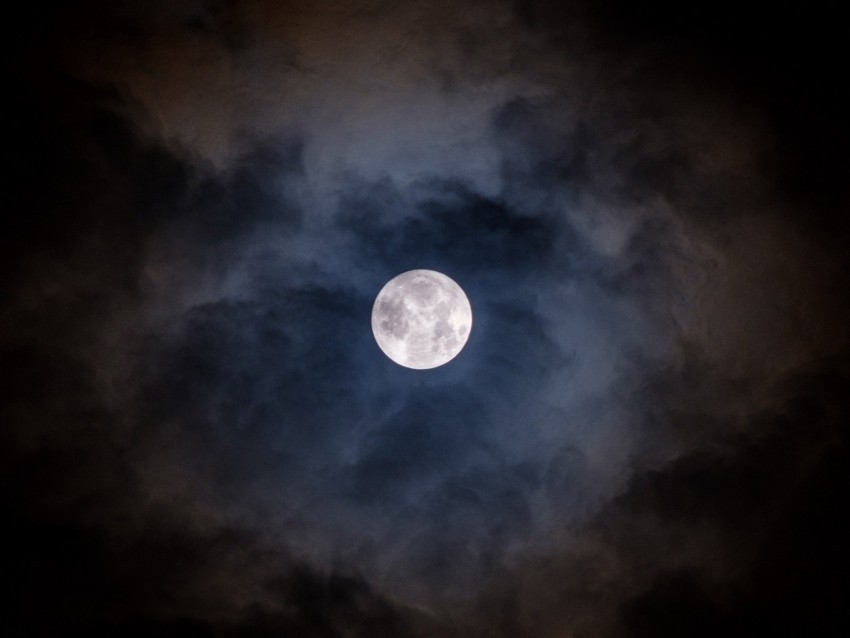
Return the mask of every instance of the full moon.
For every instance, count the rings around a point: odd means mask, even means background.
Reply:
[[[432,270],[417,269],[405,272],[392,279],[381,289],[374,303],[371,320],[373,333],[380,348],[391,360],[405,367],[416,369],[431,369],[442,365],[453,359],[466,344],[472,325],[472,313],[470,304],[464,292],[458,284],[446,275]]]

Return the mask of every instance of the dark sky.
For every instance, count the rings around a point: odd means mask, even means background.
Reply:
[[[850,236],[845,48],[850,34],[835,2],[786,3],[761,12],[741,2],[448,1],[91,0],[30,8],[4,23],[4,219],[0,240],[0,456],[6,597],[2,626],[21,636],[400,638],[672,638],[849,635],[846,582],[850,531],[845,494],[850,420]],[[428,372],[401,368],[381,354],[370,331],[371,303],[387,279],[412,268],[439,269],[465,288],[476,319],[469,342],[456,360]]]

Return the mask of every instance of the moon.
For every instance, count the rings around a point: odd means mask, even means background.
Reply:
[[[371,319],[373,333],[379,347],[394,362],[405,367],[415,369],[431,369],[445,364],[457,356],[467,342],[472,326],[472,310],[466,294],[456,282],[444,274],[432,270],[418,269],[402,273],[387,282],[377,296],[373,307]]]

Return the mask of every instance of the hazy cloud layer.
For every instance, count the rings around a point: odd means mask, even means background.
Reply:
[[[846,561],[847,525],[836,486],[846,472],[848,399],[847,201],[838,146],[847,136],[844,111],[836,110],[830,39],[799,55],[810,74],[795,69],[778,34],[765,32],[746,10],[728,27],[725,8],[648,6],[646,16],[616,2],[573,4],[477,2],[461,10],[450,3],[245,3],[82,3],[36,19],[10,42],[14,52],[8,209],[15,213],[3,241],[3,494],[10,516],[14,622],[21,635],[576,636],[830,635],[842,604],[833,585]],[[379,353],[368,326],[373,299],[386,280],[413,267],[445,271],[467,291],[476,318],[470,341],[456,361],[425,373],[398,367]],[[780,34],[811,29],[816,18],[776,14],[771,24]]]

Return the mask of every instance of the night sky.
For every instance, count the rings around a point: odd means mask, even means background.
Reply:
[[[89,0],[27,7],[4,21],[3,227],[0,231],[0,456],[5,599],[0,634],[18,636],[401,638],[673,638],[850,635],[847,481],[850,434],[850,137],[846,53],[850,32],[835,2],[789,3],[760,12],[742,2],[498,1]],[[371,304],[388,279],[416,267],[443,271],[465,289],[475,316],[470,340],[454,361],[433,370],[406,370],[383,355],[370,332]]]

